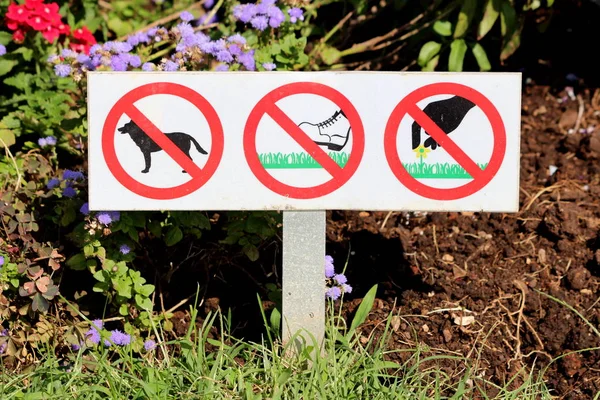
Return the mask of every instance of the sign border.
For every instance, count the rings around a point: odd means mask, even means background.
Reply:
[[[224,137],[223,128],[218,114],[208,101],[197,92],[185,86],[170,82],[155,82],[140,86],[123,95],[113,106],[109,112],[104,123],[102,133],[102,151],[105,162],[110,171],[120,184],[130,191],[143,197],[159,200],[170,200],[183,197],[192,193],[199,189],[212,177],[220,163],[224,148]],[[120,163],[116,154],[114,139],[116,135],[118,122],[128,109],[135,108],[134,103],[149,96],[161,94],[173,95],[184,99],[193,104],[204,116],[208,122],[211,134],[211,146],[208,159],[203,169],[194,176],[190,175],[193,179],[178,186],[167,188],[160,188],[149,186],[139,182],[126,172]]]
[[[358,169],[364,153],[365,139],[364,128],[359,113],[349,100],[340,92],[329,86],[314,82],[293,82],[281,86],[267,93],[252,110],[245,125],[243,136],[243,143],[245,158],[251,170],[257,179],[268,189],[280,195],[297,199],[311,199],[321,197],[331,193],[343,186],[354,174]],[[284,98],[296,94],[312,94],[327,98],[340,107],[348,119],[352,130],[352,149],[347,163],[340,171],[339,175],[320,185],[309,187],[297,187],[286,184],[274,178],[261,164],[256,147],[256,141],[257,129],[260,122],[273,106],[279,110],[275,103]]]
[[[392,172],[403,185],[413,192],[424,197],[435,200],[458,200],[469,196],[477,192],[487,185],[496,175],[503,163],[507,145],[506,130],[501,115],[491,101],[480,92],[466,85],[450,82],[437,82],[419,88],[410,93],[401,100],[391,113],[386,126],[384,136],[384,150],[388,164]],[[465,184],[454,188],[438,188],[429,186],[412,177],[403,166],[398,153],[397,142],[398,130],[401,122],[407,115],[413,117],[410,113],[411,109],[418,108],[417,103],[429,97],[452,94],[460,96],[472,102],[482,110],[491,123],[494,142],[494,146],[490,160],[485,170],[481,171],[480,176]]]

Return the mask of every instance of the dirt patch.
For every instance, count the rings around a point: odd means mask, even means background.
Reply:
[[[579,97],[571,98],[568,92],[552,93],[549,87],[524,88],[522,120],[520,213],[514,214],[464,213],[444,213],[330,212],[327,231],[331,252],[340,263],[348,257],[347,276],[355,288],[354,297],[361,297],[375,284],[379,284],[378,298],[371,322],[363,327],[365,335],[384,328],[378,322],[383,321],[395,305],[402,322],[395,325],[390,345],[394,348],[408,348],[419,341],[440,352],[468,357],[474,362],[484,378],[495,383],[507,382],[515,375],[514,386],[522,382],[524,368],[535,364],[539,368],[548,367],[547,385],[562,397],[571,399],[590,398],[600,391],[600,351],[571,352],[600,346],[600,338],[589,326],[600,327],[600,186],[600,150],[597,145],[600,141],[600,93],[582,92]],[[349,302],[346,311],[350,318],[358,302]],[[588,323],[559,302],[567,303],[578,311]],[[550,299],[537,291],[545,293],[559,300]],[[559,356],[565,356],[556,362],[549,362]]]

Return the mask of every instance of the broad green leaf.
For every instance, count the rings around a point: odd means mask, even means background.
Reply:
[[[500,0],[487,0],[485,7],[484,13],[480,23],[478,27],[478,41],[482,38],[491,30],[498,18],[500,14]]]
[[[339,61],[341,52],[337,49],[333,47],[329,46],[327,47],[326,47],[320,52],[321,58],[326,65],[331,65]]]
[[[148,298],[146,296],[146,298],[136,293],[135,297],[135,301],[139,308],[145,310],[151,310],[153,306],[152,301]]]
[[[102,282],[106,282],[106,279],[108,274],[106,271],[102,270],[98,270],[93,276],[97,281]]]
[[[433,26],[433,30],[437,33],[442,36],[451,36],[452,34],[452,24],[451,22],[446,20],[447,21],[436,21]]]
[[[441,48],[441,44],[437,42],[433,41],[429,41],[422,46],[418,56],[418,63],[421,67],[425,67],[430,60],[436,56],[439,52]]]
[[[436,68],[439,62],[440,55],[437,55],[428,62],[426,66],[422,68],[422,71],[427,72],[435,71]]]
[[[154,289],[154,285],[148,284],[141,286],[139,290],[137,290],[137,292],[146,297],[149,297],[153,292],[155,288]]]
[[[132,297],[132,288],[131,284],[128,280],[122,279],[117,279],[112,279],[112,284],[114,289],[117,291],[118,295],[126,298],[129,299]]]
[[[5,46],[12,41],[12,34],[8,32],[2,31],[0,31],[0,44],[5,45]]]
[[[508,40],[503,42],[503,47],[500,56],[500,60],[503,61],[510,57],[517,50],[520,45],[520,42],[522,25],[520,25],[513,33],[508,39]]]
[[[480,71],[487,71],[491,70],[491,66],[486,53],[485,49],[478,43],[476,43],[472,48],[472,52],[475,57],[480,68]]]
[[[43,313],[47,312],[49,308],[49,303],[40,293],[36,293],[34,297],[33,296],[32,306],[32,310],[35,311],[39,311]]]
[[[461,72],[463,69],[463,64],[465,55],[468,48],[466,43],[464,39],[455,39],[451,44],[451,48],[449,58],[449,70],[453,72]]]
[[[125,303],[119,307],[119,314],[123,316],[127,316],[129,314],[128,309],[128,305]]]
[[[33,56],[33,50],[27,47],[23,46],[22,46],[12,52],[14,53],[12,54],[20,54],[22,55],[24,60],[27,61],[31,61],[31,60]]]
[[[460,11],[456,25],[454,34],[454,38],[459,38],[464,36],[467,32],[472,20],[476,10],[477,6],[477,0],[464,0],[462,7]]]
[[[82,253],[78,253],[70,258],[66,261],[66,265],[70,267],[71,269],[76,270],[85,270],[87,266],[86,259],[85,255]]]
[[[501,5],[501,33],[505,42],[508,41],[516,29],[517,25],[517,18],[516,11],[508,0],[504,0]]]
[[[270,323],[271,327],[275,332],[279,332],[280,328],[281,320],[281,315],[278,309],[274,308],[271,313],[270,318]]]
[[[165,238],[165,242],[167,246],[172,246],[174,245],[183,239],[183,234],[181,230],[178,226],[170,226],[166,234]]]
[[[554,3],[554,0],[547,0],[547,5],[548,7],[552,7]]]
[[[0,76],[2,76],[8,74],[17,63],[17,61],[13,60],[4,59],[0,59]]]
[[[374,303],[375,298],[377,291],[378,285],[374,285],[364,297],[359,306],[352,321],[350,328],[346,337],[348,339],[354,335],[354,333],[359,326],[365,322],[367,317],[371,310]]]
[[[15,135],[14,134],[11,130],[7,129],[0,129],[0,139],[3,141],[0,141],[0,147],[4,147],[3,144],[4,144],[8,147],[12,146],[16,141]]]
[[[242,249],[244,253],[251,261],[256,261],[259,257],[259,252],[256,246],[253,245],[248,243],[249,244],[244,245]]]

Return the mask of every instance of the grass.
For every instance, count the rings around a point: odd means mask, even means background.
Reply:
[[[441,354],[423,345],[407,350],[385,350],[390,337],[394,315],[381,322],[384,332],[378,336],[357,329],[367,319],[375,299],[376,286],[362,299],[349,328],[345,324],[339,310],[329,307],[323,355],[318,355],[309,346],[294,352],[290,346],[283,346],[278,337],[280,322],[279,313],[263,314],[266,335],[261,343],[244,342],[228,336],[228,319],[219,313],[210,315],[199,328],[193,323],[183,338],[162,344],[170,348],[172,353],[169,358],[157,358],[156,354],[134,355],[121,348],[117,354],[101,347],[97,350],[74,354],[64,363],[49,349],[40,363],[19,373],[0,371],[0,399],[19,399],[290,399],[448,399],[489,398],[482,388],[492,388],[498,393],[495,399],[553,399],[541,374],[526,373],[525,368],[517,375],[523,379],[523,383],[507,382],[502,387],[487,381],[468,360],[452,355]],[[210,339],[209,332],[214,325],[220,330],[219,340]],[[451,375],[439,366],[441,362],[454,364]],[[392,363],[391,358],[402,353],[405,361]],[[190,307],[191,321],[196,321],[196,307]]]
[[[267,169],[316,169],[323,167],[315,161],[313,157],[308,154],[303,152],[295,153],[279,153],[265,153],[259,154],[259,159],[262,165]],[[340,167],[345,167],[349,157],[347,153],[339,153],[329,152],[329,157],[333,159]]]
[[[420,161],[421,162],[409,163],[403,163],[404,168],[407,170],[412,177],[422,179],[472,179],[471,175],[459,164],[439,163],[430,164]],[[488,163],[482,164],[476,164],[483,170],[487,167]]]

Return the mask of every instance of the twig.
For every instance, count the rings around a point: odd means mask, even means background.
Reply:
[[[169,314],[171,313],[178,308],[183,305],[187,302],[193,297],[196,295],[192,295],[182,300],[174,306],[172,307],[168,310],[164,311],[165,314]]]
[[[380,227],[380,231],[383,230],[389,218],[394,212],[392,211],[390,211],[386,216],[383,221]]]
[[[577,95],[577,99],[579,103],[578,115],[575,127],[574,128],[574,132],[577,133],[581,124],[581,121],[584,113],[585,107],[583,100],[581,96],[582,95]]]
[[[436,225],[433,225],[433,240],[435,247],[436,251],[436,255],[439,256],[439,249],[437,241],[436,232]]]
[[[15,187],[15,189],[19,189],[21,184],[22,176],[15,159],[10,151],[8,146],[4,141],[4,140],[0,138],[0,141],[4,147],[7,155],[12,161],[16,171],[17,175],[17,181]]]
[[[348,21],[354,13],[353,11],[349,13],[341,20],[322,38],[317,46],[315,46],[313,50],[309,53],[309,57],[312,57],[316,52],[320,50],[323,45]]]
[[[539,191],[534,195],[526,206],[523,211],[524,211],[528,210],[535,201],[537,199],[543,194],[547,192],[552,191],[563,186],[563,184],[562,183],[558,183],[551,186],[545,188]]]

